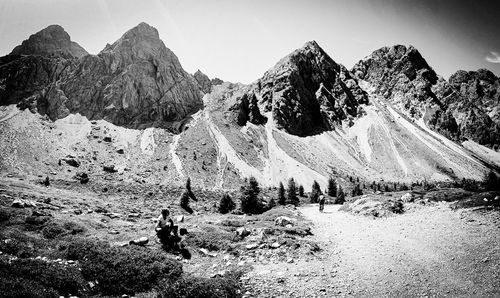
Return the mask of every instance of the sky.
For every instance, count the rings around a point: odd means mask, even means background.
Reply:
[[[178,57],[185,70],[192,73],[199,69],[210,77],[218,77],[227,81],[249,83],[259,78],[281,58],[311,40],[315,40],[335,61],[350,68],[358,61],[380,47],[399,44],[415,46],[437,73],[447,78],[458,69],[473,70],[486,67],[500,77],[500,1],[495,0],[273,0],[36,0],[0,0],[0,57],[7,54],[30,35],[52,24],[59,24],[70,34],[71,38],[92,54],[98,54],[108,43],[112,43],[124,33],[141,22],[145,22],[158,29],[161,39]]]

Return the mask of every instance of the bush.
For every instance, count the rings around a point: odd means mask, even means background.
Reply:
[[[6,221],[10,219],[11,215],[11,213],[6,208],[0,207],[0,222]]]
[[[181,208],[182,208],[186,211],[191,214],[193,213],[193,211],[189,205],[189,201],[190,197],[188,191],[184,191],[181,196],[180,200],[180,204]]]
[[[56,223],[50,223],[41,230],[43,236],[48,239],[55,239],[55,238],[64,234],[67,232],[62,226]]]
[[[86,293],[86,282],[79,270],[75,267],[67,266],[56,263],[46,262],[41,260],[25,259],[17,259],[9,262],[5,260],[0,260],[0,276],[7,276],[14,277],[18,280],[23,279],[31,281],[37,284],[31,284],[32,290],[41,290],[38,288],[45,288],[45,292],[51,292],[55,291],[61,295],[67,295],[71,294],[76,295],[80,295]]]
[[[219,230],[214,229],[212,230],[206,230],[199,232],[190,232],[185,238],[185,243],[191,246],[194,246],[200,248],[204,248],[213,251],[218,251],[222,249],[226,249],[228,246],[228,244],[232,242],[235,236],[234,234],[227,232]]]
[[[484,186],[487,191],[491,191],[500,190],[500,178],[492,171],[490,171],[486,176],[483,181]]]
[[[229,195],[230,194],[224,194],[220,200],[218,209],[221,214],[225,214],[233,210],[236,206],[234,202]]]
[[[338,185],[337,194],[337,198],[335,202],[337,204],[344,204],[345,202],[345,194],[341,186],[342,185]]]
[[[404,206],[402,202],[400,201],[396,201],[392,202],[389,202],[388,210],[393,213],[398,214],[402,214],[404,211]]]
[[[67,251],[67,258],[80,261],[83,276],[88,280],[97,281],[96,286],[94,290],[106,295],[112,295],[133,294],[137,292],[142,292],[150,290],[163,279],[178,279],[182,273],[182,266],[176,261],[168,258],[166,254],[160,251],[154,251],[135,246],[127,247],[112,247],[105,243],[96,241],[86,240],[75,240],[69,244]]]
[[[4,298],[17,298],[21,297],[26,298],[48,298],[59,297],[59,293],[53,289],[48,287],[45,287],[34,281],[22,278],[9,275],[2,275],[0,278],[0,296]]]
[[[241,297],[238,281],[238,274],[228,274],[228,277],[207,278],[195,277],[184,277],[179,279],[172,283],[163,283],[158,287],[159,297],[164,298],[176,297],[181,298],[198,298]]]

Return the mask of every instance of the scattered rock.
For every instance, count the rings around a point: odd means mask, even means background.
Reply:
[[[106,137],[104,137],[103,140],[105,142],[112,142],[112,138],[108,136]]]
[[[79,180],[81,184],[85,184],[89,182],[89,178],[87,173],[82,172],[78,172],[74,177],[74,179]]]
[[[32,201],[19,199],[17,199],[12,202],[11,207],[20,208],[32,207],[36,207],[36,203]]]
[[[109,234],[119,234],[119,231],[115,230],[111,230],[110,229]]]
[[[412,194],[411,193],[407,193],[402,196],[401,196],[400,200],[405,203],[413,202],[414,200],[414,198]]]
[[[282,245],[278,242],[275,242],[271,244],[271,248],[274,248],[275,249],[280,247]]]
[[[74,213],[77,215],[80,215],[84,212],[80,209],[76,209],[75,211],[74,209]]]
[[[129,244],[132,245],[145,246],[149,241],[148,237],[143,237],[133,240],[130,241]]]
[[[199,250],[205,255],[212,257],[216,257],[217,255],[217,253],[213,252],[211,252],[208,250],[204,248],[200,248]]]
[[[294,263],[294,259],[292,258],[288,258],[286,262],[289,263]]]
[[[236,228],[236,233],[240,238],[244,238],[252,233],[247,229],[245,227],[241,227],[237,229]]]
[[[184,215],[180,215],[176,217],[176,221],[180,223],[184,222]]]
[[[118,171],[116,170],[114,165],[105,165],[104,167],[103,165],[103,170],[106,172],[110,173],[114,173]]]
[[[275,219],[275,224],[280,226],[284,226],[291,225],[293,226],[293,220],[291,218],[284,216],[280,216]]]
[[[258,243],[253,243],[246,245],[246,249],[248,250],[252,250],[257,248],[259,245]]]
[[[75,167],[80,167],[81,164],[77,159],[73,158],[64,158],[66,159],[62,159],[69,165]]]
[[[124,154],[124,149],[118,149],[116,152],[119,154]]]

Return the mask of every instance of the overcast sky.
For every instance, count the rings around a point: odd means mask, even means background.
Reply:
[[[333,59],[349,68],[356,62],[382,46],[399,44],[416,46],[433,68],[446,78],[458,69],[473,70],[486,67],[500,76],[500,0],[358,0],[205,0],[0,0],[0,56],[7,54],[30,35],[52,24],[62,25],[72,38],[92,54],[97,54],[108,43],[112,43],[126,31],[143,21],[157,28],[164,43],[176,53],[185,69],[192,73],[199,69],[211,77],[218,77],[228,81],[248,83],[258,78],[282,57],[310,40],[316,40]]]

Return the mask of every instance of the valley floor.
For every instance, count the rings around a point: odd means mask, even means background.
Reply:
[[[338,205],[326,206],[324,213],[319,213],[316,206],[307,206],[300,208],[303,215],[314,223],[313,237],[323,248],[322,256],[302,260],[289,264],[258,265],[247,277],[257,291],[254,295],[265,297],[332,297],[336,296],[371,297],[498,297],[500,293],[500,217],[498,212],[484,212],[480,210],[466,209],[452,210],[447,203],[439,203],[432,206],[416,206],[403,215],[380,219],[352,215],[338,210]]]

